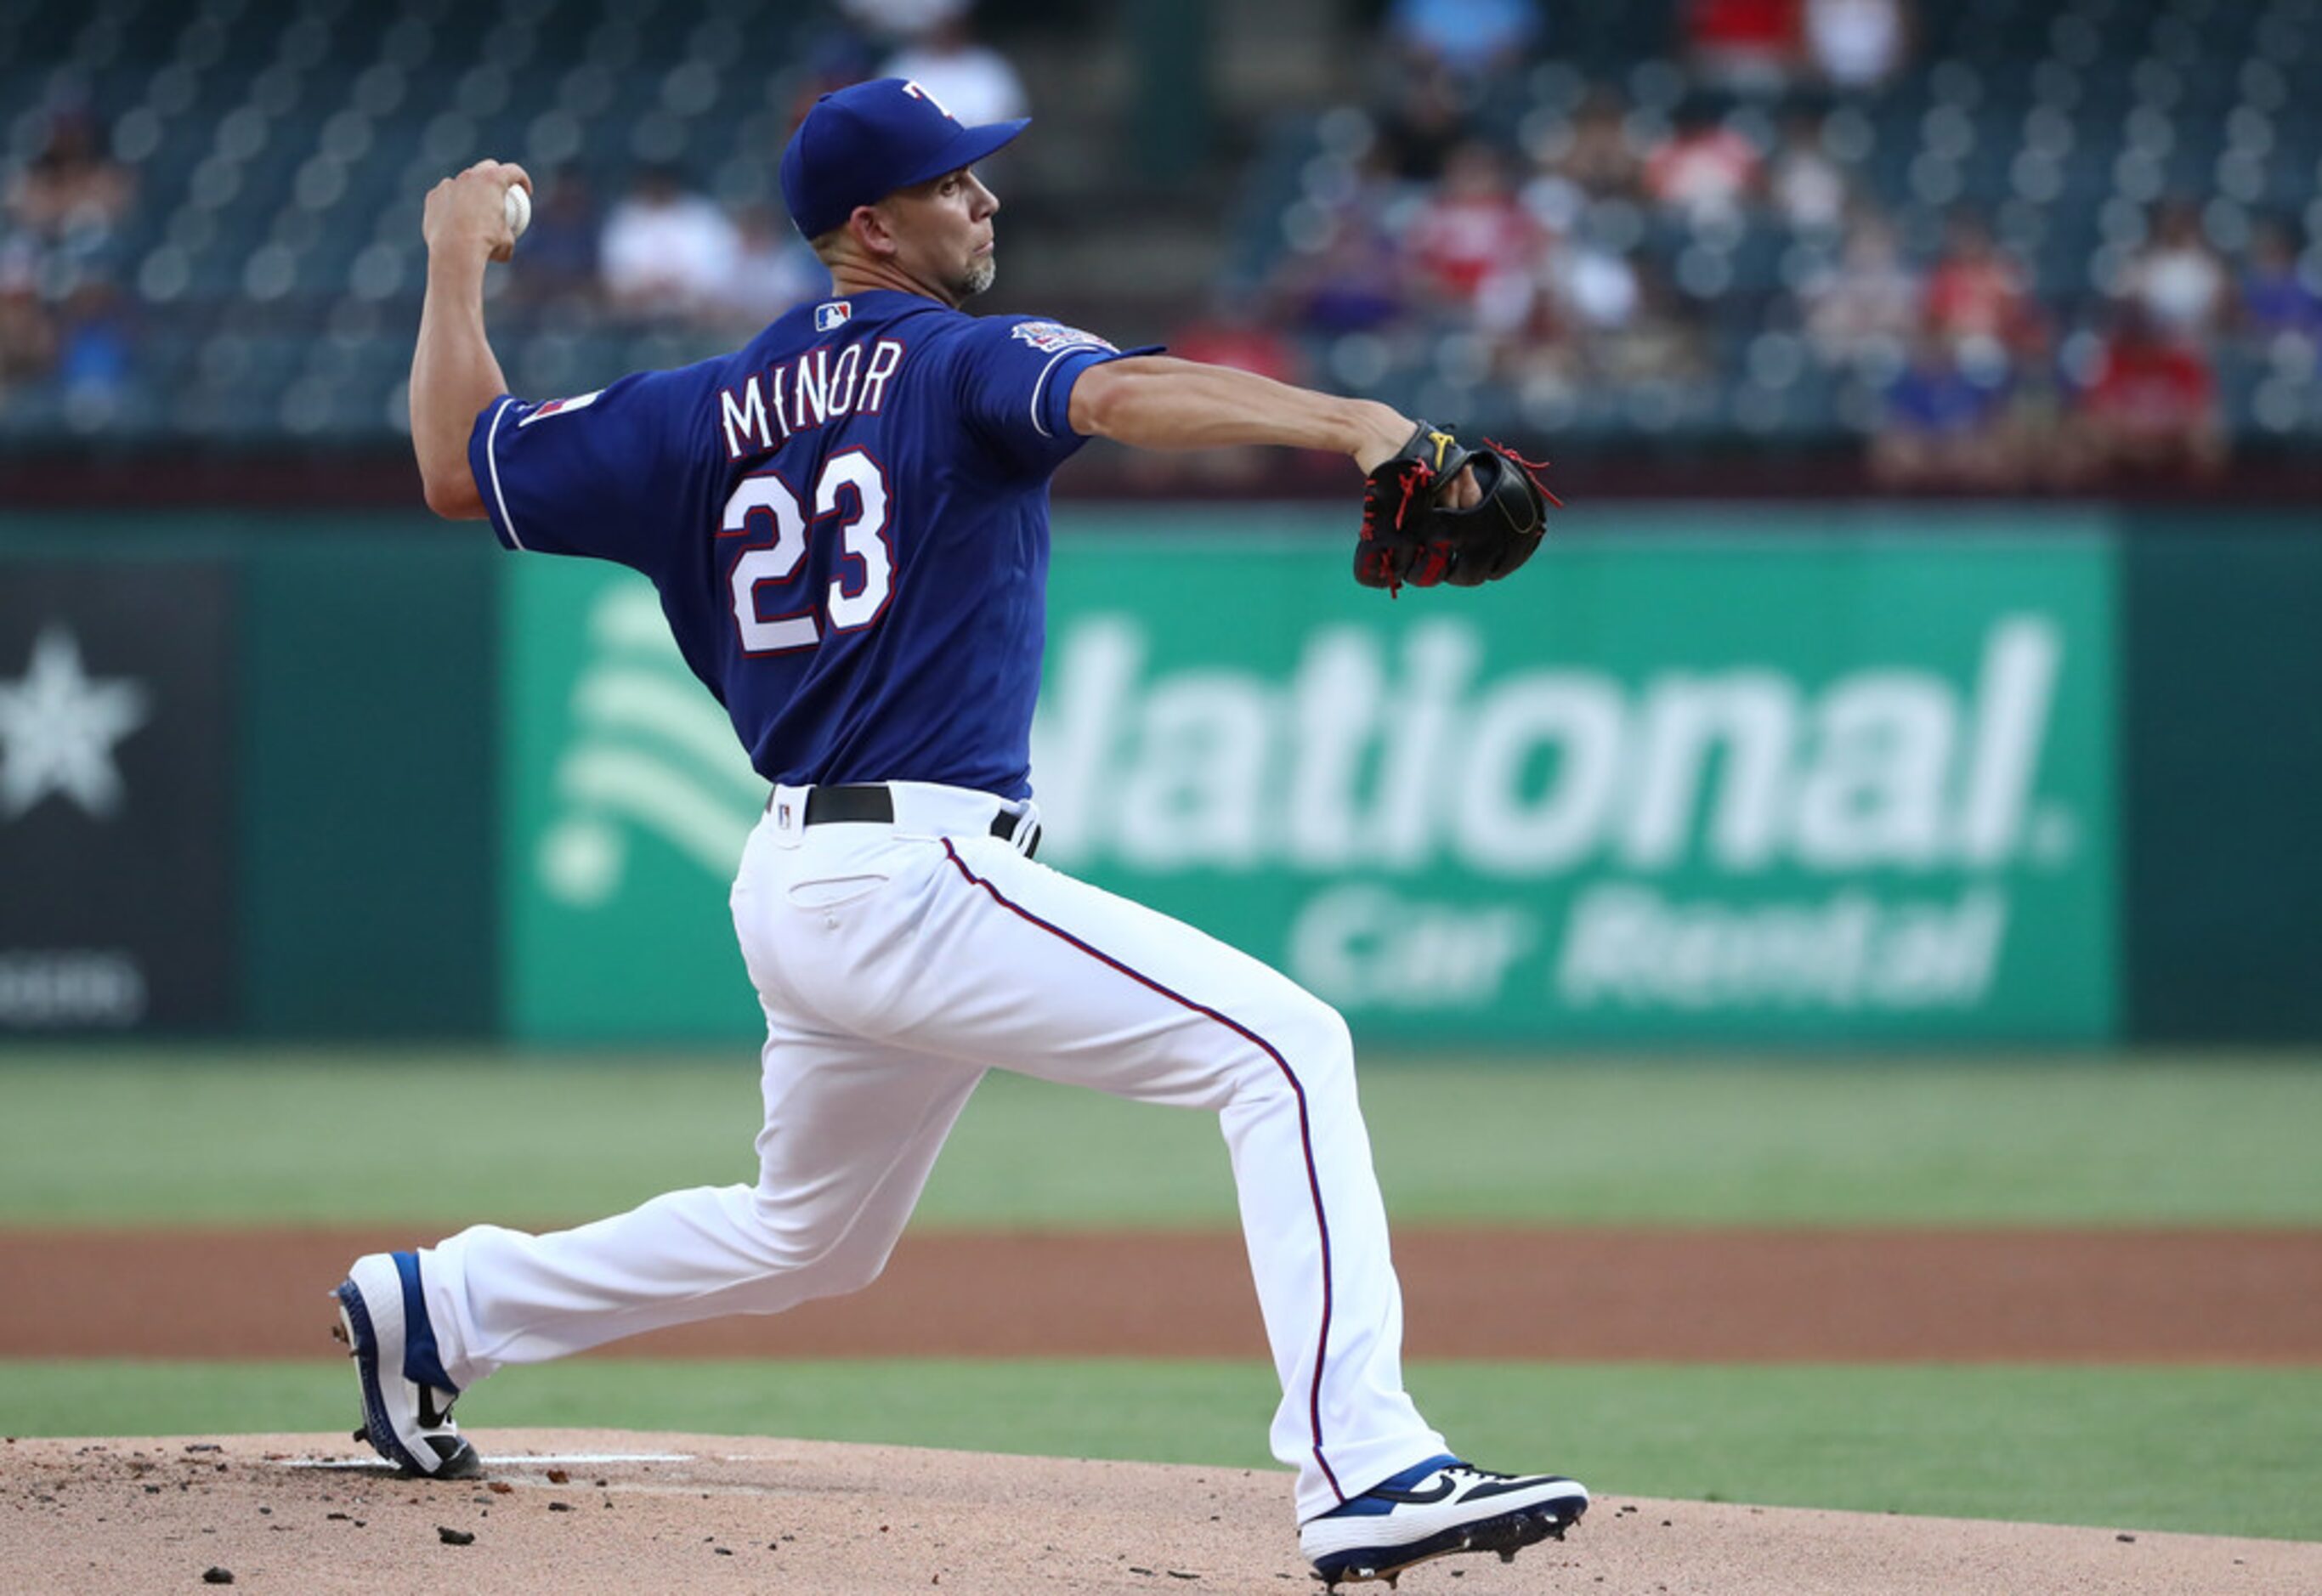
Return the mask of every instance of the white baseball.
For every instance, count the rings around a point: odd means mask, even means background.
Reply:
[[[512,238],[520,238],[528,227],[532,214],[532,206],[528,193],[521,185],[512,184],[505,191],[505,215]]]

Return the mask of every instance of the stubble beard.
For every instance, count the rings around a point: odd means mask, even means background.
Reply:
[[[960,298],[964,300],[988,291],[992,286],[996,277],[996,256],[988,255],[971,262],[957,284]]]

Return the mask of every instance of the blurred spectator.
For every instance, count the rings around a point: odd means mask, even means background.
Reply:
[[[1388,35],[1427,65],[1474,82],[1497,77],[1518,67],[1543,34],[1538,0],[1394,0],[1385,23]]]
[[[1660,205],[1694,222],[1738,214],[1757,192],[1762,175],[1762,158],[1756,145],[1745,135],[1722,122],[1708,101],[1696,98],[1681,105],[1668,134],[1647,159],[1644,174],[1646,191]]]
[[[1900,349],[1920,322],[1923,290],[1918,278],[1903,260],[1892,228],[1879,216],[1866,214],[1857,220],[1849,233],[1836,269],[1806,284],[1801,292],[1808,335],[1822,358],[1830,364],[1849,363],[1875,348]]]
[[[1304,382],[1303,363],[1296,349],[1269,324],[1262,295],[1222,290],[1213,296],[1204,314],[1178,327],[1166,342],[1171,354],[1191,360],[1229,367],[1294,385]]]
[[[877,75],[914,80],[955,118],[970,126],[1025,116],[1028,101],[1016,68],[999,51],[973,39],[964,10],[935,23],[884,63]]]
[[[1775,211],[1786,225],[1795,232],[1816,233],[1835,231],[1843,219],[1850,196],[1846,175],[1823,147],[1821,116],[1803,109],[1791,113],[1784,121],[1781,141],[1768,166],[1767,193]]]
[[[0,413],[7,408],[12,392],[44,381],[54,368],[57,351],[56,332],[38,296],[34,261],[28,247],[0,252]]]
[[[2164,338],[2139,301],[2126,300],[2116,306],[2113,330],[2103,349],[2095,378],[2081,399],[2076,431],[2087,464],[2093,470],[2138,473],[2180,471],[2213,473],[2226,463],[2226,442],[2215,375],[2206,357],[2191,344]]]
[[[1687,52],[1695,73],[1702,81],[1738,92],[1754,93],[1777,91],[1787,84],[1799,59],[1797,0],[1684,0],[1682,18]]]
[[[125,303],[110,283],[91,277],[78,285],[65,302],[58,341],[56,377],[69,419],[85,430],[105,424],[116,414],[128,392],[133,376],[133,333]]]
[[[1521,200],[1543,228],[1562,233],[1577,226],[1593,205],[1610,201],[1631,201],[1642,195],[1642,165],[1629,139],[1625,123],[1625,105],[1616,91],[1600,85],[1590,89],[1570,119],[1550,123],[1545,134],[1531,143],[1534,171],[1521,191]]]
[[[1541,288],[1524,337],[1500,352],[1504,376],[1527,389],[1547,388],[1569,394],[1589,384],[1638,381],[1693,373],[1696,346],[1671,296],[1641,251],[1622,251],[1585,235],[1559,242],[1543,263]]]
[[[75,107],[54,113],[41,149],[23,169],[7,195],[7,214],[15,225],[42,245],[77,256],[92,253],[110,237],[133,202],[137,187],[133,172],[107,154],[103,127],[88,109]]]
[[[509,278],[510,293],[531,303],[583,302],[593,298],[599,287],[601,224],[593,193],[582,177],[569,170],[550,175],[544,183],[523,246],[523,269]]]
[[[1287,383],[1302,384],[1308,379],[1299,351],[1269,324],[1263,295],[1227,289],[1213,294],[1204,313],[1175,329],[1166,342],[1170,354],[1192,360],[1232,368]],[[1255,445],[1184,451],[1132,451],[1124,465],[1131,480],[1144,488],[1158,489],[1199,484],[1212,488],[1248,488],[1266,477],[1277,452]]]
[[[1803,0],[1802,32],[1809,63],[1824,81],[1842,92],[1855,93],[1877,88],[1896,78],[1909,61],[1915,20],[1907,0]]]
[[[830,19],[819,25],[809,23],[800,42],[796,70],[789,99],[785,136],[793,132],[821,96],[878,75],[878,63],[890,50],[883,41],[873,39],[846,20]]]
[[[1391,178],[1411,185],[1431,185],[1441,179],[1449,153],[1469,138],[1467,110],[1456,83],[1448,72],[1418,71],[1403,77],[1394,84],[1395,99],[1381,117],[1380,138],[1385,169]]]
[[[916,39],[944,24],[963,18],[972,7],[972,0],[841,0],[841,10],[847,19],[873,35],[899,42]]]
[[[2069,393],[2060,368],[2052,332],[2044,323],[2034,329],[2014,365],[2001,404],[1998,426],[2007,468],[2007,486],[2071,487],[2085,468],[2071,435]]]
[[[1924,311],[1932,330],[1955,342],[1976,341],[2006,351],[2025,345],[2040,318],[2020,267],[1997,247],[1981,218],[1962,210],[1953,214],[1947,224],[1945,251],[1929,277]]]
[[[1449,159],[1443,186],[1412,220],[1405,241],[1422,285],[1455,315],[1477,318],[1492,332],[1511,329],[1529,310],[1531,282],[1542,240],[1538,225],[1511,191],[1498,150],[1480,140],[1460,145]]]
[[[1578,342],[1624,332],[1635,324],[1644,310],[1644,290],[1634,259],[1591,240],[1580,238],[1553,251],[1546,275],[1550,301],[1557,325]]]
[[[2005,479],[2010,461],[1998,424],[1999,391],[1972,379],[1959,363],[1952,342],[1935,327],[1927,326],[1912,341],[1909,362],[1884,393],[1880,424],[1873,435],[1869,462],[1872,476],[1884,485],[1905,488],[1989,488]]]
[[[621,312],[651,319],[685,318],[713,306],[723,287],[731,280],[739,248],[738,233],[722,210],[707,196],[684,190],[673,168],[657,165],[639,169],[629,194],[617,203],[607,218],[600,244],[600,269],[606,293]]]
[[[1617,90],[1601,86],[1590,90],[1575,115],[1572,148],[1559,168],[1593,199],[1637,198],[1643,192],[1643,163],[1625,123],[1628,107]]]
[[[1362,205],[1346,207],[1335,214],[1319,248],[1288,258],[1277,278],[1276,295],[1296,326],[1304,331],[1325,335],[1378,331],[1402,320],[1406,311],[1405,263],[1395,244]]]
[[[2230,277],[2225,263],[2202,234],[2198,209],[2180,198],[2157,205],[2147,239],[2129,262],[2120,285],[2122,293],[2137,300],[2163,335],[2204,339],[2219,330],[2232,309]]]
[[[1569,281],[1567,305],[1581,320],[1574,328],[1587,372],[1620,384],[1695,380],[1709,371],[1708,351],[1703,333],[1657,264],[1641,255],[1614,256],[1601,251]]]
[[[2295,240],[2283,223],[2270,218],[2261,222],[2254,230],[2242,281],[2241,317],[2244,327],[2261,339],[2286,333],[2322,340],[2322,294],[2299,265]]]
[[[830,284],[830,274],[790,223],[768,205],[749,205],[738,214],[738,244],[730,275],[714,292],[718,316],[738,332],[754,333],[799,304],[823,295]]]

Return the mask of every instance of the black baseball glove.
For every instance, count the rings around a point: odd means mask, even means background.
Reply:
[[[1482,448],[1470,450],[1450,433],[1422,422],[1403,448],[1367,475],[1360,539],[1355,555],[1355,579],[1365,586],[1395,590],[1404,584],[1476,586],[1508,576],[1528,559],[1542,539],[1548,504],[1559,503],[1533,474],[1541,468],[1486,438]],[[1467,509],[1449,508],[1444,497],[1463,469],[1472,470],[1480,497]]]

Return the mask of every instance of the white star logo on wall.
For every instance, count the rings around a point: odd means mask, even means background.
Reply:
[[[50,625],[36,638],[25,674],[13,682],[0,678],[0,819],[16,820],[53,792],[69,798],[90,816],[106,818],[118,811],[125,790],[114,758],[116,745],[148,720],[151,697],[143,685],[130,679],[97,680],[85,671],[78,642],[63,625]]]

